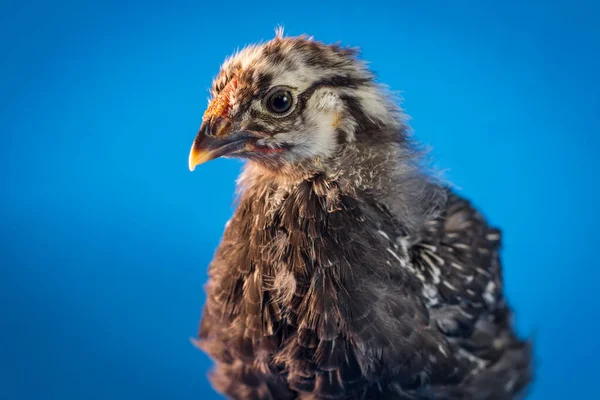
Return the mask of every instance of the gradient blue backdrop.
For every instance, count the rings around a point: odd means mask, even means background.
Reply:
[[[187,169],[187,154],[205,106],[208,87],[223,58],[238,46],[272,37],[275,25],[282,23],[289,34],[308,33],[324,41],[359,46],[383,81],[402,93],[418,139],[433,146],[438,167],[448,170],[447,176],[504,231],[504,260],[507,296],[516,308],[519,331],[536,337],[537,379],[530,399],[599,399],[598,247],[599,47],[598,7],[578,1],[487,4],[472,2],[281,1],[274,3],[235,0],[226,2],[116,2],[90,3],[44,2],[3,3],[0,7],[0,235],[0,399],[216,399],[205,377],[211,362],[188,342],[195,333],[201,310],[206,269],[232,207],[234,180],[242,164],[222,159],[199,167],[193,175]]]

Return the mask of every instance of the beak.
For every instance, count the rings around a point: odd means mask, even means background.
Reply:
[[[231,121],[224,117],[218,117],[204,121],[192,145],[189,156],[189,170],[193,172],[196,166],[219,157],[230,155],[244,150],[247,140],[254,138],[248,131],[231,132]]]

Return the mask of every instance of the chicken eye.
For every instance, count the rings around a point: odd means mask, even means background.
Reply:
[[[287,112],[291,108],[293,99],[290,91],[284,90],[280,90],[275,92],[269,96],[266,102],[267,108],[273,113],[277,114],[281,114]]]

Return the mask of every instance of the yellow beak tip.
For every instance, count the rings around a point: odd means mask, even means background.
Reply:
[[[193,172],[197,166],[206,162],[214,158],[213,152],[206,150],[198,150],[193,146],[190,152],[188,160],[188,164],[189,170]]]
[[[195,159],[196,159],[194,152],[192,151],[189,156],[188,163],[189,170],[192,172],[194,171],[198,163],[197,163]]]

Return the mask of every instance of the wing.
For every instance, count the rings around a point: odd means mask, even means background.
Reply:
[[[411,248],[414,270],[423,283],[422,294],[429,312],[430,322],[443,332],[448,343],[452,346],[457,363],[465,368],[463,386],[471,387],[477,394],[472,398],[484,398],[484,392],[494,391],[500,396],[501,392],[515,393],[527,384],[530,377],[530,350],[527,344],[519,340],[515,335],[511,325],[511,313],[504,299],[502,275],[499,253],[501,242],[501,234],[499,230],[488,226],[482,215],[466,200],[450,193],[446,209],[440,217],[427,223],[421,240]],[[448,391],[443,396],[451,397]]]
[[[451,193],[448,199],[447,207],[440,217],[427,223],[421,238],[411,249],[413,264],[416,274],[423,283],[423,296],[433,318],[439,329],[449,337],[466,338],[472,336],[476,324],[482,316],[492,314],[497,310],[505,308],[502,293],[502,278],[498,251],[500,246],[501,234],[499,230],[489,227],[480,213],[471,206],[469,202]]]

